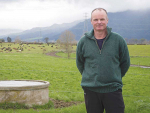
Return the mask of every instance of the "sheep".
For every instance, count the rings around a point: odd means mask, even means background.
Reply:
[[[17,50],[17,52],[21,52],[21,50]]]
[[[15,50],[19,50],[17,48],[13,48]]]
[[[3,50],[7,47],[3,47],[3,48],[0,49]]]

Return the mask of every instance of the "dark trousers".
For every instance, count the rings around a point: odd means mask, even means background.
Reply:
[[[124,113],[124,109],[125,107],[124,103],[121,89],[118,90],[114,92],[106,93],[99,93],[91,91],[85,88],[84,89],[84,94],[85,102],[87,113],[104,113],[104,108],[106,112],[107,113]]]

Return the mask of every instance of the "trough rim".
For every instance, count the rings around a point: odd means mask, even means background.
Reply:
[[[44,84],[37,85],[31,86],[33,85],[29,86],[19,86],[21,87],[17,86],[19,87],[14,86],[10,86],[6,87],[0,86],[0,91],[6,90],[7,92],[7,90],[12,91],[12,90],[15,91],[13,90],[19,91],[17,90],[21,91],[25,91],[28,90],[26,91],[31,90],[36,90],[48,88],[50,84],[49,83],[48,81],[38,80],[0,80],[0,82],[3,81],[23,81],[36,82],[43,82]]]

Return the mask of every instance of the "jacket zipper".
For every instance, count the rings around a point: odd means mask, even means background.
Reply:
[[[98,45],[96,39],[94,39],[98,48],[100,52],[101,55],[101,50],[100,50]]]
[[[105,42],[107,37],[106,37],[103,42],[102,44],[102,48],[101,47],[100,54],[101,54],[102,49]]]
[[[102,49],[105,42],[108,36],[104,39],[104,40],[102,44],[102,48],[100,50],[99,48],[100,51],[100,55],[102,50]],[[98,48],[100,47],[98,45],[96,39],[94,39]]]

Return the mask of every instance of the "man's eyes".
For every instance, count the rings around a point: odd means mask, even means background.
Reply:
[[[100,19],[100,21],[104,21],[106,19]],[[94,19],[94,21],[98,21],[98,19]]]
[[[98,21],[98,19],[94,19],[94,21]]]

